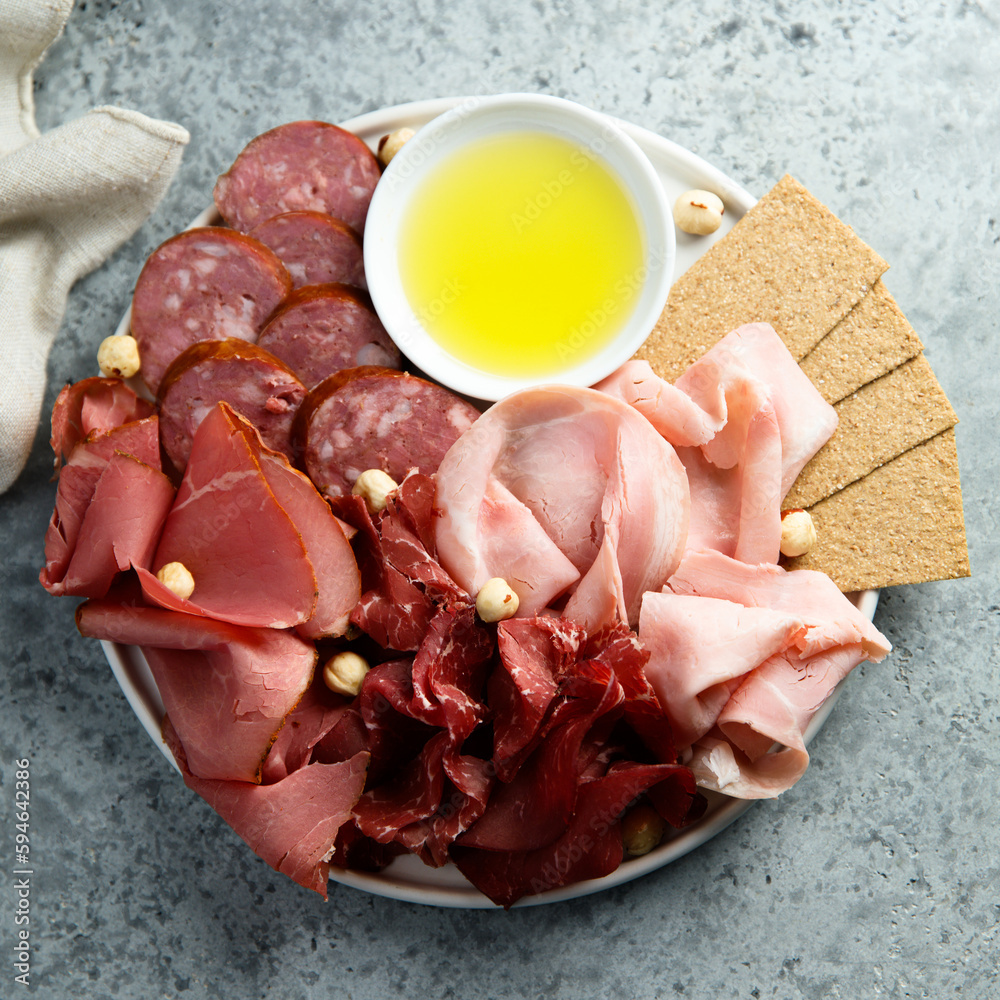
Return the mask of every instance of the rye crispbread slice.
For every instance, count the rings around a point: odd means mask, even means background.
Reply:
[[[659,375],[672,381],[732,329],[749,322],[767,322],[773,326],[797,361],[806,356],[866,295],[888,264],[792,177],[786,175],[718,242],[675,281],[657,325],[634,357],[646,360]]]
[[[809,508],[819,537],[815,548],[804,556],[782,562],[789,569],[817,569],[827,573],[846,592],[969,576],[971,572],[966,541],[955,432],[949,429],[910,449],[856,482]]]
[[[880,377],[919,354],[922,349],[921,341],[880,278],[874,284],[870,292],[801,360],[800,365],[827,402],[835,404],[868,383]]]
[[[835,433],[804,468],[783,502],[785,508],[807,508],[864,476],[904,452],[955,425],[958,419],[923,353],[868,383],[835,405],[839,421]]]

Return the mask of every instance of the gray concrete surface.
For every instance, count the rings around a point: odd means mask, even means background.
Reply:
[[[179,177],[155,215],[113,259],[75,287],[50,366],[50,401],[60,383],[92,373],[95,348],[123,314],[144,255],[208,204],[214,179],[250,137],[282,121],[311,115],[335,121],[387,105],[430,96],[529,90],[568,97],[644,125],[701,154],[758,196],[789,170],[892,263],[886,282],[926,344],[927,355],[962,419],[957,431],[974,576],[884,592],[876,620],[897,647],[889,661],[858,670],[814,745],[811,771],[780,800],[757,804],[721,836],[674,864],[632,884],[577,901],[509,913],[436,910],[341,889],[325,904],[261,864],[172,773],[133,717],[96,644],[77,637],[71,600],[48,599],[36,582],[53,494],[45,435],[39,435],[27,471],[0,504],[2,610],[0,696],[0,996],[115,998],[643,998],[1000,997],[1000,807],[998,803],[998,391],[1000,248],[1000,8],[986,0],[865,2],[517,2],[293,3],[80,0],[66,31],[36,73],[38,124],[48,129],[99,104],[116,103],[184,124],[193,134]],[[34,859],[31,988],[13,983],[13,761],[30,757]]]

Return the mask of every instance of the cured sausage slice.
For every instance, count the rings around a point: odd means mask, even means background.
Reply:
[[[166,369],[188,346],[199,341],[235,338],[253,342],[278,303],[292,290],[291,277],[274,252],[255,239],[222,227],[203,227],[182,232],[163,243],[148,259],[137,281],[132,307],[131,330],[140,348],[142,378],[151,391],[156,393]]]
[[[222,400],[254,425],[266,447],[292,457],[291,433],[295,414],[306,396],[306,387],[283,362],[258,346],[238,339],[198,342],[183,352],[168,369],[161,382],[159,395],[161,443],[166,454],[179,473],[186,467],[194,436],[203,419]]]
[[[362,242],[357,233],[345,223],[325,213],[312,211],[296,211],[275,216],[254,227],[249,234],[272,249],[287,267],[296,288],[308,285],[335,282],[349,284],[363,289],[367,288],[364,269]]]
[[[401,365],[400,352],[392,341],[364,293],[341,284],[325,284],[305,287],[291,294],[272,317],[258,339],[258,344],[286,363],[310,389],[327,377],[343,369],[373,365],[396,369]]]
[[[370,201],[380,174],[378,160],[359,138],[335,125],[317,121],[298,121],[279,126],[253,139],[239,155],[228,172],[219,177],[214,193],[216,205],[225,220],[243,233],[275,215],[302,210],[325,212],[347,223],[359,233],[363,231]]]
[[[343,371],[324,380],[310,392],[298,413],[295,434],[302,449],[307,473],[320,491],[331,498],[349,493],[359,474],[367,469],[380,468],[399,483],[411,469],[433,475],[449,447],[470,427],[480,414],[473,406],[442,387],[405,373],[379,367],[367,366]]]

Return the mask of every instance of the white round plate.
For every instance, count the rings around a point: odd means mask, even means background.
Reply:
[[[616,124],[640,146],[655,168],[671,205],[686,189],[697,188],[715,191],[726,204],[722,227],[710,237],[692,237],[678,231],[674,278],[685,272],[714,242],[723,237],[756,201],[751,194],[704,160],[674,143],[640,127],[615,119]],[[496,908],[494,904],[464,879],[454,865],[432,870],[413,855],[400,857],[380,873],[355,872],[331,868],[332,881],[385,897],[429,905],[458,908]],[[616,871],[601,879],[589,880],[521,899],[515,906],[532,906],[580,897],[625,883],[672,862],[717,835],[754,803],[709,792],[707,812],[699,822],[667,838],[658,848],[643,857],[624,861]],[[104,652],[125,695],[147,733],[175,769],[177,765],[162,738],[163,703],[140,649],[104,641]],[[341,123],[375,149],[380,137],[401,127],[421,125],[468,98],[440,98],[390,107]],[[811,720],[804,736],[807,746],[831,713],[840,693],[840,686]],[[874,617],[879,591],[865,591],[848,596],[869,620]],[[214,207],[204,210],[190,226],[216,225],[220,220]],[[130,311],[121,320],[117,333],[127,333]]]

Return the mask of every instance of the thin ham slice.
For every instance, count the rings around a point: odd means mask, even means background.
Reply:
[[[349,821],[351,810],[364,786],[368,755],[363,751],[345,761],[332,764],[315,763],[300,768],[274,784],[257,785],[239,781],[203,779],[190,773],[184,756],[169,728],[165,726],[165,736],[175,752],[187,785],[204,799],[232,828],[260,858],[277,871],[287,875],[299,884],[318,893],[326,900],[329,865],[340,829]]]
[[[262,763],[284,721],[311,684],[316,661],[316,648],[290,632],[272,629],[252,629],[172,611],[110,601],[88,601],[77,610],[77,626],[82,635],[142,647],[168,715],[184,749],[191,773],[199,777],[259,782]]]
[[[138,572],[147,600],[166,608],[253,627],[285,628],[309,622],[317,608],[318,580],[301,534],[275,495],[248,439],[245,423],[224,402],[219,404],[204,418],[196,433],[190,458],[153,561],[152,572]],[[155,572],[169,562],[181,562],[195,579],[195,590],[189,600],[180,599],[156,579]]]
[[[838,418],[796,363],[772,327],[759,323],[745,325],[727,335],[671,385],[654,374],[647,362],[631,361],[596,387],[634,406],[677,448],[690,482],[692,512],[688,548],[712,548],[750,563],[777,562],[779,554],[781,502],[804,465],[832,435]]]
[[[776,565],[749,565],[714,551],[688,551],[663,594],[646,595],[639,637],[652,653],[647,672],[668,706],[667,710],[684,741],[693,743],[690,764],[700,785],[741,798],[773,797],[801,778],[809,762],[803,735],[808,723],[844,677],[861,661],[879,662],[891,649],[887,640],[824,574],[810,571],[788,572]]]
[[[679,749],[688,747],[712,728],[743,676],[789,645],[792,637],[803,628],[801,619],[764,608],[749,607],[716,598],[652,592],[644,595],[639,626],[640,640],[651,656],[645,671],[669,719]]]
[[[438,518],[435,537],[442,565],[463,588],[474,595],[490,577],[503,576],[519,595],[521,616],[536,616],[574,585],[579,596],[572,604],[572,617],[586,629],[595,629],[614,620],[636,621],[642,592],[659,587],[677,565],[687,532],[689,505],[686,475],[673,449],[633,407],[596,390],[549,386],[521,391],[492,406],[450,449],[436,474]]]

